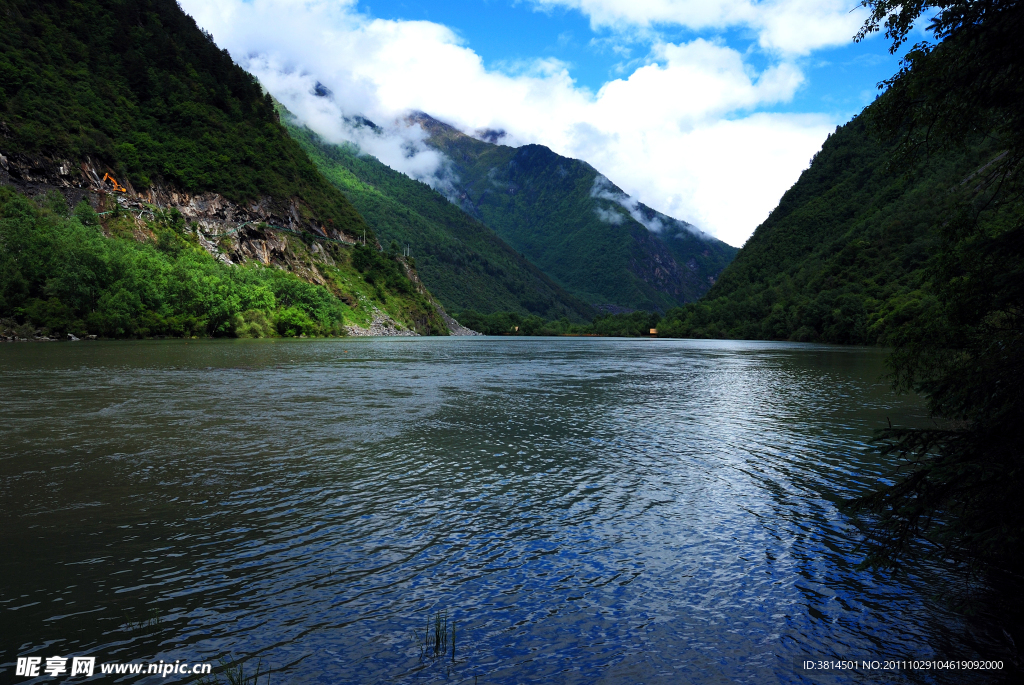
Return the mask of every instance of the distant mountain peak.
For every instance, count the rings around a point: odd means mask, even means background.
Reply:
[[[433,139],[449,141],[474,141],[483,144],[485,142],[476,139],[464,133],[457,128],[449,124],[439,120],[424,112],[420,111],[416,111],[411,113],[405,118],[405,122],[410,125],[417,124]]]
[[[640,309],[666,309],[701,297],[737,251],[685,221],[662,214],[634,199],[585,161],[565,157],[541,144],[528,144],[515,147],[496,143],[508,133],[488,129],[469,134],[426,113],[414,111],[405,122],[419,125],[429,136],[426,143],[450,160],[455,181],[448,197],[463,210],[483,222],[565,288],[596,306],[603,305]]]

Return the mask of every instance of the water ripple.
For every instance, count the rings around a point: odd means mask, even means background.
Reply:
[[[282,683],[436,682],[811,683],[796,665],[802,658],[1000,658],[1000,639],[984,621],[957,617],[928,598],[942,576],[935,568],[914,568],[905,581],[857,570],[859,534],[837,511],[837,502],[870,487],[889,467],[865,450],[872,431],[887,419],[911,424],[924,418],[916,399],[892,397],[881,377],[883,351],[787,344],[674,341],[448,340],[237,341],[5,346],[0,352],[0,491],[3,550],[0,576],[4,670],[20,655],[88,654],[101,661],[264,658]],[[431,612],[446,609],[459,628],[457,661],[420,661],[419,643]],[[813,682],[878,682],[878,673],[832,673]],[[945,672],[933,682],[973,682]],[[150,614],[160,622],[139,630]]]

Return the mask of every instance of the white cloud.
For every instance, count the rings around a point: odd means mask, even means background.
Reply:
[[[621,224],[626,220],[623,214],[613,209],[609,209],[598,206],[594,208],[596,214],[600,220],[606,223],[617,225]]]
[[[672,208],[697,207],[692,221],[699,226],[720,227],[715,235],[730,244],[741,245],[796,180],[826,137],[835,127],[835,123],[823,115],[787,115],[759,113],[737,120],[722,120],[681,137],[668,146],[652,148],[650,153],[656,164],[668,165],[676,154],[686,153],[702,161],[699,169],[686,169],[687,177],[673,180],[671,184],[653,173],[646,181],[653,193],[666,197],[666,206]]]
[[[678,26],[698,31],[746,28],[757,33],[759,45],[764,49],[790,55],[802,55],[822,47],[839,45],[848,42],[864,21],[867,12],[860,6],[847,0],[720,0],[530,0],[537,8],[547,10],[557,7],[576,9],[590,18],[592,27],[628,31],[660,25]]]
[[[661,221],[656,218],[649,222],[639,211],[639,201],[620,191],[603,175],[598,174],[595,178],[590,191],[590,197],[607,200],[623,207],[631,217],[643,224],[651,231],[660,232],[664,227]],[[594,208],[597,215],[604,222],[617,225],[623,223],[624,215],[613,208],[598,205]]]
[[[665,222],[659,215],[650,215],[641,205],[640,201],[626,194],[616,187],[605,176],[598,174],[595,178],[590,191],[590,197],[601,199],[617,204],[626,210],[627,214],[650,231],[657,233],[667,232],[671,234],[677,234],[681,231],[687,231],[701,237],[706,237],[703,231],[692,225],[670,218]],[[612,207],[599,205],[595,207],[595,212],[602,221],[612,224],[621,224],[624,220],[624,215]]]
[[[624,78],[608,82],[596,93],[576,86],[565,64],[550,59],[517,66],[512,74],[485,68],[480,57],[451,30],[436,23],[372,19],[355,11],[354,4],[312,0],[222,0],[217,3],[182,0],[182,6],[291,110],[328,140],[350,140],[394,167],[425,180],[444,172],[444,159],[422,146],[422,132],[399,123],[406,111],[420,110],[465,130],[502,129],[508,132],[505,144],[541,143],[564,155],[585,159],[633,197],[660,211],[695,224],[733,245],[741,244],[794,181],[836,122],[820,116],[755,113],[758,108],[789,101],[803,82],[803,73],[786,58],[755,74],[738,51],[710,40],[654,44],[649,59]],[[363,115],[390,131],[383,139],[342,124],[342,118]],[[725,1],[699,21],[726,21],[719,16],[749,12],[748,3]],[[333,101],[311,95],[317,80],[334,92]]]
[[[367,123],[353,117],[362,114],[343,107],[333,94],[321,96],[316,95],[316,87],[322,84],[310,74],[295,72],[269,57],[261,55],[249,58],[247,67],[259,77],[263,85],[300,121],[316,132],[327,142],[338,144],[349,142],[393,168],[417,180],[423,181],[449,197],[453,196],[453,186],[458,180],[444,155],[426,145],[427,134],[417,125],[411,126],[401,119],[389,118],[379,123],[370,121],[382,130],[375,130]]]

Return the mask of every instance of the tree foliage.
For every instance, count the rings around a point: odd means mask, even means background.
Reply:
[[[901,469],[894,483],[851,504],[878,513],[871,562],[894,566],[923,537],[935,543],[942,554],[980,568],[998,567],[1024,571],[1024,514],[1018,499],[1024,483],[1021,447],[1024,436],[1024,318],[1024,186],[1021,165],[1024,143],[1024,65],[1017,41],[1024,24],[1024,12],[1018,2],[950,2],[902,4],[885,0],[865,3],[873,12],[860,36],[884,27],[896,51],[928,10],[938,11],[929,26],[935,40],[914,45],[878,102],[871,124],[894,145],[893,167],[904,171],[922,157],[928,162],[949,150],[962,150],[981,141],[992,154],[971,173],[946,189],[951,207],[940,222],[938,254],[929,267],[929,291],[938,304],[928,316],[909,319],[894,333],[895,350],[891,360],[895,386],[924,393],[938,425],[931,429],[889,428],[879,436],[883,452],[900,457]]]
[[[177,211],[161,212],[145,227],[153,239],[138,241],[135,217],[107,215],[105,225],[85,201],[69,212],[63,197],[54,191],[34,202],[6,186],[0,188],[0,329],[20,329],[24,338],[36,330],[49,335],[94,335],[117,338],[160,336],[226,336],[249,337],[344,335],[346,323],[368,324],[370,313],[357,300],[374,299],[398,320],[425,333],[444,333],[445,329],[431,303],[418,292],[393,257],[369,248],[332,247],[335,266],[320,264],[320,269],[330,281],[328,287],[307,282],[287,270],[256,265],[224,265],[200,246],[195,231]]]
[[[638,337],[651,335],[650,331],[658,326],[661,316],[655,312],[639,311],[615,314],[603,313],[599,314],[589,323],[582,324],[572,322],[566,317],[552,321],[533,315],[524,317],[515,312],[496,312],[489,314],[481,314],[471,310],[460,312],[458,319],[461,324],[486,335],[523,336],[552,336],[575,335],[610,337]]]
[[[101,169],[107,167],[140,190],[160,182],[188,192],[215,191],[238,203],[269,196],[286,213],[293,198],[301,215],[355,234],[366,228],[361,218],[340,193],[327,182],[279,124],[270,97],[264,94],[256,79],[241,68],[171,0],[113,0],[109,2],[0,0],[0,151],[6,155],[49,156],[80,163],[89,158]]]
[[[1020,36],[1024,28],[1024,13],[1019,2],[1002,0],[970,1],[960,0],[902,3],[888,0],[862,2],[872,12],[857,38],[884,28],[894,53],[907,41],[915,24],[929,11],[936,11],[928,26],[933,38],[913,45],[902,60],[899,72],[879,85],[886,89],[873,112],[872,120],[880,136],[896,142],[893,167],[901,170],[917,160],[943,150],[956,149],[983,136],[998,141],[1006,154],[994,162],[990,172],[1016,177],[1022,160],[1024,133],[1024,77],[1021,73]]]

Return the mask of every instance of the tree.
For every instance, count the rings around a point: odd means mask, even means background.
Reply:
[[[899,139],[899,151],[894,160],[903,165],[915,158],[945,147],[962,145],[984,135],[1001,140],[1006,154],[986,173],[1018,177],[1024,138],[1024,77],[1019,40],[1024,24],[1024,10],[1019,2],[1002,0],[948,0],[902,3],[897,0],[862,0],[862,4],[872,12],[855,39],[861,40],[884,27],[886,37],[892,41],[890,52],[895,53],[907,41],[916,22],[930,9],[938,11],[927,26],[934,39],[914,44],[902,60],[898,74],[878,85],[886,88],[871,116],[881,134]]]
[[[939,315],[907,322],[897,333],[890,365],[895,388],[923,393],[936,424],[930,429],[887,428],[877,438],[881,452],[899,457],[898,476],[892,484],[848,503],[853,509],[877,513],[868,562],[895,567],[923,538],[939,558],[952,558],[975,570],[992,569],[1024,570],[1024,509],[1018,500],[1024,489],[1024,461],[1020,458],[1024,429],[1024,187],[1024,64],[1017,40],[1024,25],[1024,13],[1019,2],[981,1],[899,2],[895,0],[864,0],[871,14],[856,39],[884,29],[893,53],[907,41],[915,24],[934,9],[928,28],[933,39],[912,46],[876,103],[870,119],[878,134],[895,142],[892,166],[910,173],[914,163],[942,149],[981,144],[991,151],[988,161],[949,190],[956,207],[941,227],[942,245],[930,268],[930,287],[941,304]]]

